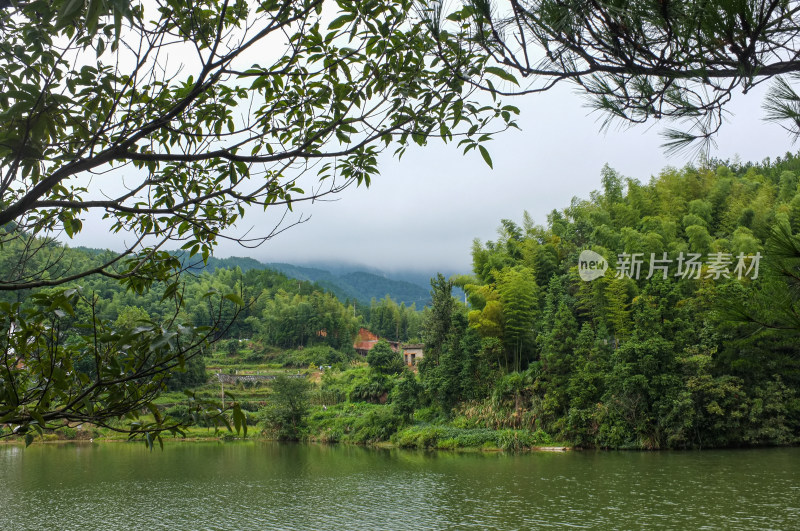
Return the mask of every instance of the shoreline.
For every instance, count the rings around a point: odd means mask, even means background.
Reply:
[[[432,446],[423,448],[402,446],[386,441],[368,444],[345,442],[328,442],[313,440],[287,441],[258,437],[250,437],[248,438],[219,436],[221,437],[191,437],[181,438],[165,437],[163,441],[165,445],[175,443],[181,444],[214,442],[225,443],[258,442],[319,445],[324,446],[348,446],[386,450],[400,449],[407,450],[443,451],[473,453],[487,453],[506,452],[515,453],[538,452],[563,453],[581,449],[569,446],[539,446],[514,449],[505,449],[497,447],[457,447],[449,448]],[[131,440],[120,438],[105,438],[101,437],[90,439],[60,439],[34,440],[29,446],[73,444],[87,445],[96,444],[118,444],[123,443],[140,444],[142,440]],[[0,446],[20,446],[25,447],[25,441],[18,438],[0,440]]]
[[[615,452],[643,452],[648,453],[727,450],[746,450],[800,447],[796,444],[782,445],[764,445],[670,449],[600,448],[585,448],[567,445],[546,446],[542,445],[508,449],[491,446],[467,447],[444,447],[430,446],[424,447],[399,445],[390,441],[383,441],[365,444],[344,441],[334,442],[316,440],[282,441],[276,439],[260,437],[232,437],[224,436],[190,437],[163,437],[164,445],[200,443],[273,443],[330,446],[348,446],[384,450],[438,451],[464,453],[564,453],[588,451]],[[59,439],[35,440],[29,446],[75,444],[83,445],[100,444],[118,444],[122,443],[141,444],[142,439],[130,440],[123,438],[111,438],[100,437],[89,439]],[[26,447],[23,438],[6,438],[0,440],[0,446],[17,446]]]
[[[787,445],[764,445],[675,449],[648,449],[584,448],[562,444],[550,446],[541,445],[508,449],[492,446],[462,447],[450,447],[430,446],[424,447],[399,445],[390,441],[383,441],[365,444],[344,441],[334,442],[316,440],[284,441],[261,437],[233,437],[223,436],[189,437],[164,437],[163,441],[165,445],[174,444],[207,443],[240,443],[244,442],[267,443],[301,444],[327,446],[349,446],[382,450],[410,450],[437,451],[465,453],[564,453],[586,451],[619,452],[673,452],[717,450],[745,450],[779,448],[791,448],[800,446],[795,444]],[[85,445],[96,444],[116,444],[123,443],[142,444],[142,439],[113,438],[100,437],[96,438],[60,439],[35,440],[29,446],[73,444]],[[25,441],[20,438],[0,438],[0,446],[25,446]]]

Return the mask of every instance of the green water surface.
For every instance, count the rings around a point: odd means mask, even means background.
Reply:
[[[49,529],[431,529],[800,529],[800,448],[656,453],[577,451],[562,453],[464,453],[380,450],[346,446],[289,445],[253,442],[249,443],[173,443],[151,453],[141,444],[99,444],[0,446],[0,530]]]

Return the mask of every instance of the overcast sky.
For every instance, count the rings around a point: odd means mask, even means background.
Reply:
[[[574,195],[586,199],[591,191],[600,188],[600,172],[605,162],[622,174],[645,182],[668,166],[683,167],[689,159],[665,156],[659,134],[661,123],[600,133],[598,116],[590,114],[581,97],[566,87],[557,91],[520,98],[511,102],[521,108],[520,130],[504,132],[488,145],[494,162],[494,171],[485,165],[477,151],[464,156],[454,144],[431,143],[425,148],[411,150],[400,161],[386,156],[382,162],[380,175],[369,188],[349,189],[340,194],[336,202],[301,206],[300,211],[312,219],[281,234],[256,249],[242,249],[232,245],[221,246],[216,256],[248,256],[267,262],[304,263],[323,260],[354,262],[389,270],[406,269],[469,271],[472,239],[494,239],[501,218],[520,220],[527,209],[537,223],[545,224],[547,212],[566,207]],[[737,98],[729,108],[734,113],[720,135],[713,156],[758,161],[797,150],[781,127],[761,121],[762,94],[757,91]],[[264,215],[252,213],[241,226],[267,227]]]
[[[495,167],[490,169],[476,151],[463,156],[455,144],[444,145],[436,140],[424,148],[410,149],[400,161],[387,155],[382,159],[381,172],[369,188],[349,188],[333,202],[297,205],[295,215],[310,215],[310,221],[289,229],[254,250],[222,242],[215,253],[217,257],[248,256],[266,262],[306,263],[324,261],[357,263],[390,271],[403,270],[470,272],[472,239],[495,239],[500,220],[506,217],[520,222],[525,209],[542,225],[550,211],[567,207],[572,197],[588,198],[591,191],[600,188],[600,171],[606,162],[624,176],[647,181],[667,166],[684,166],[689,159],[665,156],[658,133],[664,125],[657,123],[601,133],[598,115],[589,114],[583,99],[566,85],[556,91],[507,101],[521,107],[520,131],[509,130],[488,144]],[[718,147],[711,155],[724,159],[738,156],[743,161],[758,161],[797,150],[781,127],[761,121],[763,93],[754,89],[750,94],[736,98],[728,109],[734,113],[717,139]],[[119,237],[110,240],[105,230],[90,230],[94,223],[87,223],[83,233],[69,244],[108,248],[122,243]],[[252,227],[251,234],[267,234],[276,219],[254,210],[234,229],[240,233]]]

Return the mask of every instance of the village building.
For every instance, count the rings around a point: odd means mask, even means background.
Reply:
[[[412,367],[416,365],[424,356],[424,344],[420,343],[415,344],[403,344],[401,347],[405,364]]]
[[[365,328],[360,328],[360,329],[357,335],[353,346],[357,353],[365,357],[368,353],[382,338],[371,332]],[[389,343],[392,349],[396,352],[400,350],[399,342],[386,340]]]
[[[402,344],[397,341],[384,340],[389,343],[393,351],[398,352],[402,355],[405,366],[414,367],[424,356],[424,344],[420,343],[408,344]],[[382,338],[371,332],[365,328],[361,328],[357,335],[353,346],[356,352],[362,356],[366,356],[369,352]]]

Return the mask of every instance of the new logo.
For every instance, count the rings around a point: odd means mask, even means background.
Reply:
[[[582,251],[579,256],[578,265],[578,270],[580,278],[585,281],[591,281],[603,276],[608,268],[608,262],[603,256],[593,251],[587,249]]]

